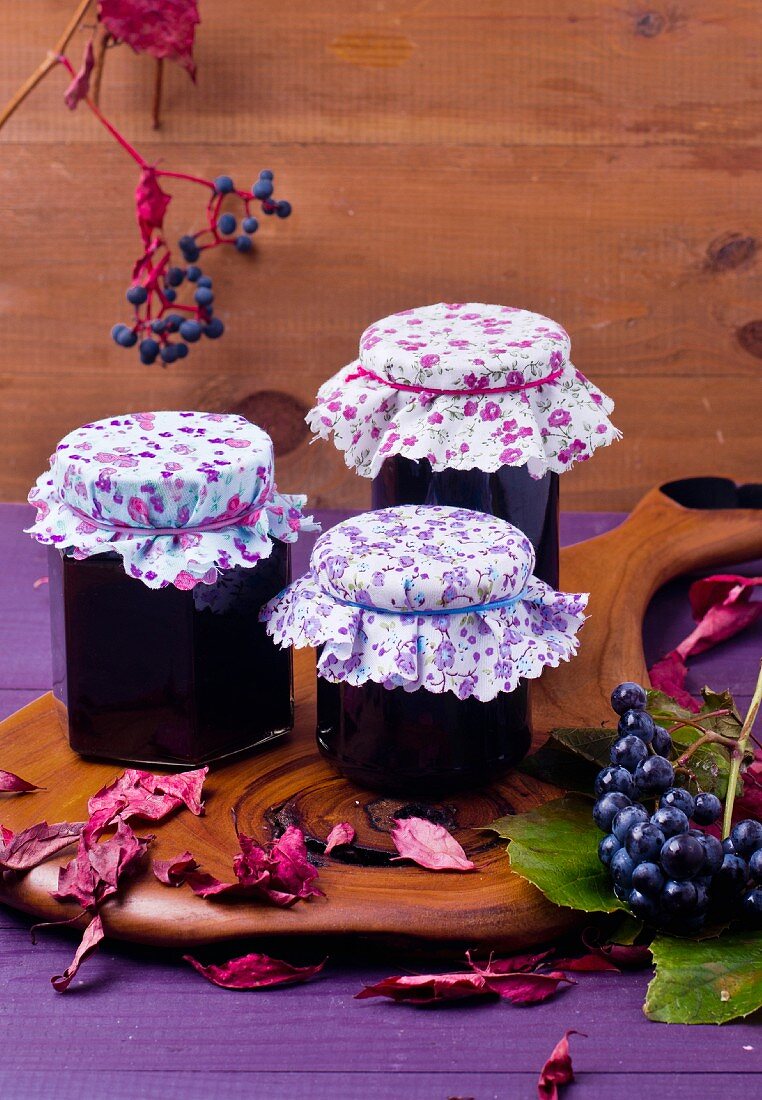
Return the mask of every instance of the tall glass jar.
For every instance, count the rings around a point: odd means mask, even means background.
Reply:
[[[476,303],[441,303],[394,314],[371,325],[360,338],[359,358],[323,385],[307,420],[314,432],[325,439],[331,436],[350,466],[373,481],[372,502],[375,508],[407,504],[438,504],[484,511],[514,524],[528,536],[536,552],[538,577],[555,587],[558,583],[558,475],[620,436],[607,417],[614,404],[584,377],[570,362],[570,338],[561,326],[544,316],[517,308]]]
[[[260,609],[290,581],[290,544],[302,529],[315,527],[300,511],[305,498],[279,495],[274,483],[272,445],[269,436],[240,416],[162,412],[124,416],[87,425],[64,438],[30,496],[39,513],[31,534],[49,547],[54,690],[67,709],[70,746],[84,756],[144,764],[192,766],[218,761],[265,745],[289,733],[294,722],[291,654],[274,648],[260,620]]]
[[[466,509],[435,506],[402,506],[364,514],[344,521],[317,539],[307,572],[264,609],[269,631],[281,645],[312,645],[318,649],[317,741],[321,752],[351,781],[387,792],[427,795],[490,782],[524,756],[530,744],[529,684],[532,679],[574,653],[587,597],[559,593],[533,575],[534,553],[526,536],[505,521]]]

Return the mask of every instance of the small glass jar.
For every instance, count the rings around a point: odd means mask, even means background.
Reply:
[[[558,584],[559,544],[558,530],[559,474],[620,436],[607,417],[614,404],[584,377],[570,362],[570,337],[560,325],[541,315],[512,307],[471,303],[441,303],[394,314],[371,325],[361,336],[358,359],[323,385],[307,420],[315,433],[324,438],[332,437],[356,472],[373,479],[373,508],[410,504],[436,504],[480,510],[507,520],[528,535],[536,553],[536,575],[554,587]]]
[[[268,605],[263,614],[273,637],[282,645],[312,645],[318,649],[317,741],[321,753],[352,781],[390,793],[432,795],[490,782],[525,755],[530,745],[529,682],[576,651],[576,633],[582,623],[586,596],[560,594],[531,574],[535,556],[527,537],[503,520],[470,510],[436,506],[402,506],[367,513],[340,523],[318,539],[310,559],[310,570]]]
[[[302,498],[282,496],[274,487],[272,445],[268,435],[238,416],[163,412],[122,417],[85,426],[64,438],[29,498],[39,511],[32,535],[49,546],[54,692],[67,708],[70,746],[84,756],[143,764],[189,767],[219,761],[264,746],[287,734],[293,726],[292,655],[273,646],[260,619],[261,608],[289,583],[290,542],[313,523],[301,514]]]

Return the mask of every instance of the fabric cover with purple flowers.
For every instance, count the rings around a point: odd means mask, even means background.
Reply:
[[[38,515],[29,532],[36,540],[80,559],[106,552],[115,552],[123,558],[125,571],[155,589],[171,583],[182,590],[216,582],[219,572],[237,566],[252,567],[271,554],[272,539],[293,542],[302,530],[315,530],[318,526],[301,512],[307,497],[279,494],[274,482],[272,441],[266,433],[239,415],[163,411],[123,415],[85,425],[64,436],[51,457],[49,470],[40,477],[28,496]]]
[[[549,471],[562,472],[621,436],[608,418],[614,404],[570,363],[570,338],[560,325],[541,315],[513,307],[472,303],[440,303],[396,313],[371,325],[360,338],[359,358],[325,382],[306,421],[318,437],[333,438],[348,464],[363,476],[376,477],[385,458],[399,454],[411,459],[427,459],[435,470],[477,468],[491,473],[503,466],[527,465],[530,475],[539,478]],[[416,387],[416,392],[393,385]],[[536,384],[551,375],[552,381]]]
[[[438,694],[450,690],[462,698],[473,696],[483,702],[515,689],[520,679],[538,677],[546,666],[555,666],[574,655],[588,595],[559,593],[532,575],[535,554],[527,538],[508,522],[473,511],[448,507],[407,505],[366,513],[338,524],[318,539],[312,552],[309,571],[262,609],[269,633],[282,645],[322,647],[318,660],[318,673],[327,680],[358,685],[370,680],[411,691],[422,688]]]

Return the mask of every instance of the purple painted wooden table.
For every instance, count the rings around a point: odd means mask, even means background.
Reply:
[[[352,999],[363,984],[405,969],[405,963],[369,961],[360,956],[327,965],[325,977],[308,985],[269,992],[235,993],[212,987],[172,955],[118,944],[110,945],[89,961],[67,995],[55,994],[48,979],[70,962],[74,943],[63,934],[43,933],[36,948],[30,944],[28,919],[0,907],[0,1013],[3,1022],[0,1095],[8,1100],[73,1100],[85,1096],[125,1100],[253,1096],[317,1100],[408,1100],[443,1100],[450,1096],[515,1100],[534,1097],[538,1070],[565,1029],[574,1028],[588,1035],[571,1039],[578,1082],[565,1095],[582,1100],[623,1100],[662,1093],[674,1100],[748,1100],[762,1093],[762,1037],[757,1019],[721,1027],[677,1027],[649,1023],[640,1012],[649,973],[579,975],[579,983],[545,1005],[521,1009],[500,1003],[425,1009]],[[4,574],[0,597],[0,716],[4,717],[50,688],[47,587],[32,584],[47,571],[43,550],[20,533],[32,510],[19,504],[0,506],[0,560]],[[695,662],[689,686],[731,687],[741,705],[747,704],[762,644],[761,622],[753,630]],[[644,629],[649,659],[672,647],[689,629],[685,580],[666,587],[653,603]],[[621,516],[601,513],[563,516],[562,535],[568,543],[614,527]],[[324,526],[340,517],[335,513],[323,513]],[[760,562],[734,571],[760,571]],[[305,546],[294,566],[303,568]]]

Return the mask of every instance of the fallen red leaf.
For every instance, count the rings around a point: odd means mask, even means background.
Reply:
[[[15,834],[3,828],[3,843],[0,849],[0,869],[17,872],[30,870],[70,845],[80,837],[84,827],[84,822],[74,823],[65,822],[49,825],[44,821]]]
[[[135,192],[135,202],[136,214],[141,234],[144,244],[148,246],[154,230],[161,230],[166,212],[172,197],[161,189],[154,167],[147,166],[142,169]],[[142,264],[140,262],[133,272],[133,277],[137,277]]]
[[[127,44],[137,52],[145,52],[156,58],[178,61],[195,80],[195,65],[193,59],[193,51],[195,28],[200,21],[197,0],[99,0],[98,9],[99,20],[113,37]]]
[[[43,789],[11,772],[0,769],[0,792],[7,793],[24,793]]]
[[[182,884],[188,872],[195,871],[198,865],[190,852],[187,851],[166,861],[153,860],[152,869],[155,876],[162,884],[177,886]]]
[[[346,822],[342,822],[335,825],[328,834],[324,855],[330,854],[333,849],[339,846],[343,846],[352,844],[356,835],[355,831],[351,824]]]
[[[86,826],[81,835],[76,856],[60,869],[57,889],[51,895],[58,900],[76,900],[84,909],[93,911],[104,901],[117,892],[121,879],[133,870],[144,854],[153,837],[138,837],[127,823],[120,820],[115,834],[104,841],[98,839],[97,830],[91,830]]]
[[[685,689],[685,683],[687,676],[687,667],[683,658],[675,649],[650,667],[649,672],[650,681],[653,688],[664,693],[672,698],[682,707],[695,713],[701,709],[700,703]]]
[[[294,826],[289,826],[284,832],[271,846],[270,858],[274,865],[272,881],[274,887],[287,893],[292,893],[301,898],[312,896],[323,896],[321,891],[311,883],[318,877],[318,870],[308,862],[305,840],[302,830]]]
[[[466,958],[469,966],[477,972],[486,969],[496,973],[519,973],[533,970],[548,959],[554,954],[553,950],[547,950],[542,952],[531,954],[521,954],[501,959],[495,959],[491,954],[487,963],[482,966],[471,958],[470,952],[466,952]]]
[[[72,980],[76,975],[82,963],[96,951],[104,936],[104,932],[101,917],[96,914],[92,918],[83,935],[72,962],[62,975],[51,978],[51,982],[55,990],[62,993],[67,990]]]
[[[326,961],[310,966],[296,967],[284,961],[274,959],[262,954],[249,954],[218,965],[203,966],[197,959],[187,955],[182,957],[210,982],[225,989],[242,990],[252,990],[305,982],[323,970]]]
[[[445,828],[422,818],[411,817],[396,820],[390,835],[399,854],[395,859],[410,859],[422,867],[432,870],[447,870],[470,871],[475,869],[475,864],[467,858],[463,848]]]
[[[573,980],[568,978],[562,972],[554,970],[548,973],[526,972],[510,972],[491,963],[485,968],[479,968],[470,963],[478,975],[482,977],[488,990],[515,1004],[528,1004],[539,1003],[553,996],[561,983],[573,984]]]
[[[88,811],[91,817],[108,811],[112,821],[118,817],[126,821],[134,817],[159,822],[183,805],[196,815],[203,813],[203,805],[200,800],[201,792],[208,770],[204,768],[172,775],[157,775],[136,769],[127,769],[111,783],[102,788],[88,801]]]
[[[573,1070],[568,1041],[569,1036],[575,1034],[583,1034],[574,1030],[567,1030],[552,1052],[542,1069],[538,1081],[537,1092],[538,1100],[558,1100],[559,1092],[559,1087],[574,1081]]]
[[[593,973],[602,972],[620,972],[619,968],[612,959],[602,953],[592,952],[583,956],[558,959],[554,960],[553,965],[565,971],[582,973],[589,972]]]
[[[64,93],[64,100],[66,105],[70,110],[74,110],[80,101],[88,95],[91,75],[95,61],[92,38],[87,43],[80,68],[75,75]]]
[[[489,989],[482,975],[474,971],[431,975],[412,975],[392,976],[365,988],[355,995],[355,999],[386,997],[398,1003],[406,1003],[426,1005],[448,1001],[485,996],[497,996],[494,990]]]

